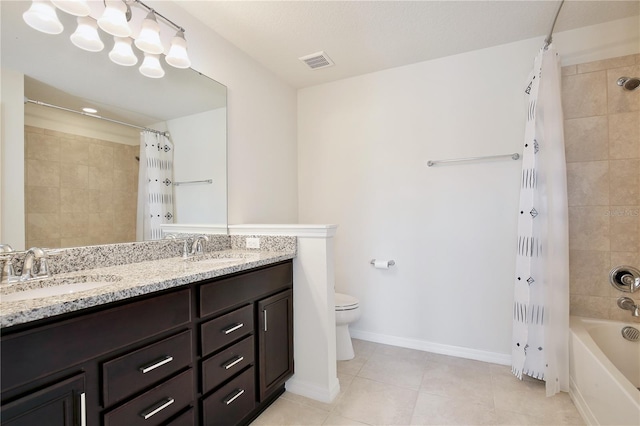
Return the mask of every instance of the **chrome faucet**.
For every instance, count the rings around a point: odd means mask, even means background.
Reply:
[[[617,305],[622,309],[631,311],[632,316],[635,317],[640,317],[640,306],[637,304],[635,304],[634,300],[628,297],[620,297],[617,301]]]
[[[10,284],[18,281],[19,276],[16,276],[14,267],[12,262],[13,260],[13,256],[8,254],[7,255],[0,257],[0,261],[1,260],[5,261],[2,267],[1,278],[1,284]]]
[[[49,276],[49,271],[47,255],[43,249],[35,247],[32,247],[27,251],[22,268],[22,274],[19,281],[25,281],[36,278],[45,278]]]
[[[190,254],[193,256],[194,255],[203,254],[205,250],[204,247],[203,243],[209,241],[209,238],[205,235],[200,235],[195,237],[192,245]]]

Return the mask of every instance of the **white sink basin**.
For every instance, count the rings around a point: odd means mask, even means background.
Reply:
[[[92,276],[82,276],[62,278],[51,278],[26,282],[21,282],[5,288],[0,295],[0,302],[12,302],[77,293],[110,285],[121,280],[122,277],[111,275],[94,275]]]

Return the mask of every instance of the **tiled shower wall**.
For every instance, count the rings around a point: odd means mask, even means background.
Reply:
[[[632,321],[631,313],[617,308],[616,301],[623,293],[612,288],[608,280],[609,271],[616,265],[630,265],[640,268],[640,89],[632,92],[624,90],[615,83],[621,76],[640,77],[640,55],[631,55],[612,59],[564,67],[562,84],[568,188],[570,248],[570,307],[572,315]],[[630,296],[640,303],[638,293]]]
[[[26,247],[46,247],[50,248],[93,245],[135,241],[137,196],[138,162],[135,157],[140,153],[137,147],[29,126],[25,126],[25,177]]]

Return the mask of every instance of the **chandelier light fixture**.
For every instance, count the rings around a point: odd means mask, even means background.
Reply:
[[[86,0],[32,0],[29,9],[23,13],[23,19],[31,27],[41,32],[54,35],[62,33],[64,28],[57,15],[57,10],[77,17],[77,28],[70,37],[73,44],[81,49],[91,52],[100,52],[105,47],[97,28],[113,37],[113,47],[108,54],[111,61],[122,66],[135,66],[139,61],[132,48],[132,44],[144,54],[144,59],[139,69],[140,73],[149,78],[162,78],[165,74],[159,59],[165,50],[160,37],[160,27],[157,18],[161,19],[177,31],[171,41],[169,49],[165,57],[165,62],[173,67],[182,69],[191,67],[191,62],[188,56],[184,29],[139,0],[105,0],[98,2],[104,5],[104,11],[96,18],[91,16],[92,9]],[[130,25],[132,14],[131,5],[137,5],[145,9],[146,16],[142,21],[139,34],[134,40],[132,37],[133,31]]]

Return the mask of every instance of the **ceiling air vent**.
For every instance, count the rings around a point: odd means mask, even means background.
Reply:
[[[328,56],[325,52],[321,51],[313,54],[301,57],[299,59],[308,65],[312,70],[329,67],[334,65],[334,63]]]

